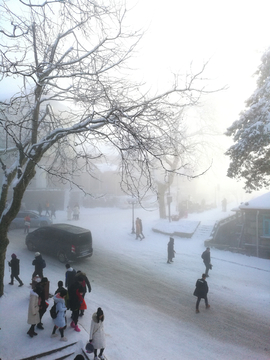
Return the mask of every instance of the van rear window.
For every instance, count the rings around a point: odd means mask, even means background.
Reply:
[[[91,237],[90,233],[84,233],[86,234],[81,234],[76,236],[76,245],[80,245],[78,246],[89,244],[91,241]]]

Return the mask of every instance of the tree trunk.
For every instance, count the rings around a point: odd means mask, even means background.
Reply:
[[[159,215],[161,219],[166,219],[166,210],[165,197],[165,193],[168,187],[167,184],[158,183],[158,192],[159,210]]]
[[[1,223],[0,226],[0,239],[1,237],[0,246],[0,298],[4,293],[4,275],[5,265],[6,253],[7,247],[9,243],[9,240],[7,236],[7,227],[5,226],[1,226]]]
[[[29,161],[24,172],[21,177],[20,180],[13,189],[13,196],[8,210],[6,214],[2,215],[2,219],[0,223],[0,298],[4,293],[4,279],[5,263],[6,253],[7,247],[9,243],[8,234],[8,230],[11,222],[16,216],[20,209],[22,199],[25,191],[29,183],[35,175],[35,163]]]

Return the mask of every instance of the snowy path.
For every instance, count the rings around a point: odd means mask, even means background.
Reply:
[[[91,282],[92,292],[86,296],[88,308],[84,317],[80,319],[81,333],[76,333],[69,327],[65,333],[70,342],[82,340],[82,344],[87,341],[92,312],[100,305],[104,308],[106,319],[105,329],[107,341],[106,353],[108,359],[121,360],[137,360],[142,356],[153,357],[157,360],[181,359],[186,360],[233,360],[269,360],[269,325],[270,321],[269,304],[269,260],[252,258],[238,254],[212,249],[213,270],[208,278],[210,310],[205,310],[202,303],[200,314],[194,314],[196,297],[192,296],[196,280],[204,270],[200,255],[204,248],[202,234],[191,239],[175,238],[176,257],[172,265],[166,264],[166,252],[168,236],[152,232],[152,222],[156,219],[154,213],[150,213],[146,221],[145,211],[137,212],[144,220],[144,231],[146,238],[142,241],[135,240],[135,236],[130,233],[130,212],[117,209],[90,209],[81,215],[81,220],[75,224],[91,228],[93,233],[94,254],[92,258],[74,264],[75,269],[87,272]],[[22,277],[26,285],[22,288],[8,286],[8,270],[6,270],[5,295],[1,300],[1,319],[5,319],[4,310],[9,303],[17,316],[8,319],[2,328],[0,342],[0,359],[5,360],[16,360],[32,354],[59,346],[59,342],[50,338],[52,322],[48,315],[44,316],[44,329],[34,340],[27,337],[26,332],[28,327],[26,322],[29,288],[27,282],[33,270],[31,264],[34,255],[26,249],[22,232],[18,230],[10,232],[10,243],[7,258],[15,251],[21,259],[21,269]],[[46,275],[51,282],[52,291],[56,288],[57,281],[63,278],[65,270],[63,265],[54,258],[44,255],[47,262]],[[9,347],[10,332],[15,340],[12,348]]]

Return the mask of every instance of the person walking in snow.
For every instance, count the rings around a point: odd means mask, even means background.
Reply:
[[[79,220],[80,209],[78,204],[76,204],[73,209],[73,219],[75,220]]]
[[[76,274],[77,274],[76,270],[70,266],[71,265],[67,263],[65,266],[66,267],[65,280],[65,287],[68,288],[74,283]]]
[[[49,216],[50,218],[50,211],[49,213],[50,208],[50,204],[49,201],[46,201],[45,206],[45,216]]]
[[[27,214],[24,219],[24,234],[29,234],[29,231],[31,223],[31,219],[29,215]]]
[[[28,309],[28,316],[27,323],[31,325],[30,328],[27,333],[31,338],[34,336],[38,335],[35,331],[35,325],[40,322],[39,309],[39,295],[32,289],[30,292],[29,306]]]
[[[197,280],[195,287],[195,289],[193,295],[197,297],[196,306],[196,313],[199,313],[199,305],[202,298],[206,301],[205,302],[206,309],[209,309],[210,307],[209,303],[208,305],[208,300],[207,296],[209,288],[208,287],[207,281],[205,280],[206,278],[206,274],[202,274],[202,278]]]
[[[70,206],[67,206],[67,220],[70,221],[71,219],[72,214],[72,210]]]
[[[206,278],[207,277],[209,277],[208,272],[210,271],[208,270],[212,268],[211,262],[210,249],[208,246],[205,251],[202,253],[201,258],[202,258],[206,268],[205,271]]]
[[[8,263],[8,264],[11,268],[11,282],[8,284],[13,285],[14,283],[14,277],[19,283],[19,287],[23,286],[24,285],[22,281],[19,277],[20,269],[20,261],[17,257],[16,254],[13,253],[11,256],[11,260]]]
[[[56,311],[57,315],[55,319],[53,319],[54,323],[54,327],[52,332],[51,337],[57,337],[56,331],[59,327],[59,331],[61,335],[60,341],[65,341],[69,340],[64,336],[64,331],[66,327],[66,320],[65,316],[67,308],[66,309],[65,302],[65,297],[67,294],[67,290],[63,288],[60,292],[55,295],[54,295],[53,299],[56,304]]]
[[[38,211],[40,217],[42,214],[42,206],[40,202],[38,205]]]
[[[83,289],[83,298],[84,298],[88,287],[88,291],[90,294],[91,290],[91,285],[89,280],[85,273],[78,270],[76,275],[75,277],[75,281],[78,277],[82,277],[83,279],[82,285]],[[84,314],[84,310],[80,309],[79,316],[83,316]]]
[[[137,216],[135,224],[136,232],[136,239],[140,238],[141,241],[143,237],[141,235],[142,230],[141,228],[142,224],[139,218]]]
[[[58,287],[56,291],[55,290],[55,295],[61,291],[62,290],[66,290],[63,286],[63,281],[59,280],[61,281],[58,281]]]
[[[70,309],[69,293],[69,289],[71,285],[75,282],[76,270],[69,265],[71,264],[66,264],[65,267],[66,267],[65,280],[65,287],[67,288],[68,292],[68,293],[65,299],[66,301],[67,310],[68,309]]]
[[[47,306],[45,292],[45,287],[48,283],[48,279],[45,277],[46,278],[42,278],[40,282],[38,282],[35,288],[35,292],[39,295],[39,314],[40,320],[37,326],[38,329],[42,330],[44,329],[43,324],[41,321],[43,316],[47,310],[48,304]]]
[[[38,275],[41,278],[43,278],[43,270],[46,266],[46,264],[45,260],[44,260],[39,252],[36,252],[35,254],[35,258],[32,263],[33,266],[35,266],[35,269],[32,275],[32,279],[36,276]]]
[[[145,238],[144,233],[143,235],[143,231],[142,220],[139,218],[138,217],[139,221],[139,235],[141,236],[141,240]]]
[[[82,276],[78,276],[73,284],[68,288],[69,304],[70,308],[72,312],[72,321],[70,325],[75,331],[79,332],[81,331],[78,326],[78,322],[80,307],[84,300],[83,298],[83,294],[84,290],[82,284],[84,280]]]
[[[103,324],[104,320],[104,315],[103,310],[99,307],[96,312],[92,315],[92,319],[90,329],[89,339],[90,343],[94,346],[94,360],[104,360],[105,358],[103,355],[104,350],[106,345],[104,328]],[[98,356],[97,353],[98,349],[100,350]]]
[[[174,238],[170,237],[170,239],[167,245],[168,258],[167,263],[169,264],[173,262],[173,260],[171,260],[175,257],[174,244]]]
[[[56,218],[56,213],[55,215],[56,209],[54,204],[51,204],[50,211],[51,209],[51,220],[53,217]]]

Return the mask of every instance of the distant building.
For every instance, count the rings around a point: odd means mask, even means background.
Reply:
[[[238,208],[234,209],[235,215],[230,216],[217,222],[211,234],[211,238],[205,241],[205,245],[243,253],[254,256],[270,259],[270,192],[241,204]]]

